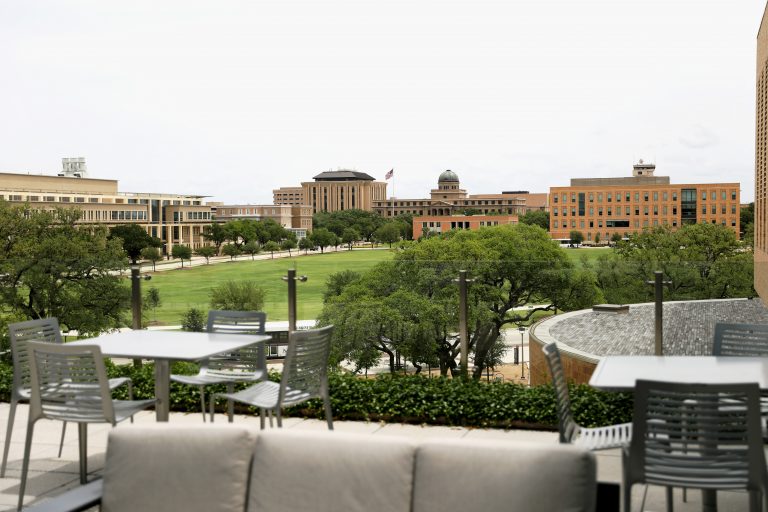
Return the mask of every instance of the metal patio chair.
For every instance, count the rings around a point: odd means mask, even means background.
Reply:
[[[234,383],[247,382],[256,382],[264,379],[267,375],[265,351],[265,343],[258,343],[229,354],[221,354],[200,362],[199,372],[195,375],[171,375],[171,381],[183,384],[197,386],[200,392],[201,410],[204,423],[206,418],[205,386],[216,384],[227,384],[228,393],[234,393]],[[208,332],[263,335],[265,332],[266,316],[265,312],[247,311],[210,310],[208,314],[207,327]],[[233,413],[233,403],[227,404],[231,416]]]
[[[667,510],[672,511],[672,487],[695,488],[707,491],[743,489],[749,492],[750,508],[753,512],[761,510],[761,493],[768,491],[768,476],[761,432],[760,407],[760,391],[757,384],[686,384],[638,380],[635,389],[633,435],[630,446],[623,449],[623,510],[630,511],[632,485],[638,483],[667,486]]]
[[[738,356],[747,357],[751,356],[760,357],[764,357],[768,356],[768,325],[756,324],[733,324],[719,323],[715,325],[715,331],[713,343],[713,350],[712,354],[716,356]]]
[[[330,403],[327,372],[333,326],[318,329],[292,332],[290,334],[280,383],[265,380],[235,394],[215,394],[211,396],[210,413],[212,423],[214,419],[215,398],[221,397],[260,408],[261,429],[265,429],[265,410],[276,413],[278,427],[282,427],[281,411],[283,407],[295,405],[312,398],[319,398],[323,400],[326,418],[329,430],[333,430],[333,418]],[[232,421],[231,413],[228,420]]]
[[[560,353],[556,343],[551,343],[541,347],[543,351],[552,374],[558,414],[559,443],[579,445],[589,450],[599,450],[623,447],[628,445],[632,436],[632,423],[626,423],[602,427],[592,428],[582,427],[574,420],[572,412],[568,386],[563,369]]]
[[[19,493],[18,510],[22,508],[29,466],[34,426],[38,419],[45,418],[78,423],[80,483],[85,485],[87,473],[87,423],[109,423],[113,425],[154,404],[157,400],[112,400],[110,393],[110,388],[101,351],[98,346],[80,345],[63,345],[30,341],[26,344],[29,359],[31,395]]]
[[[26,347],[28,341],[37,341],[56,344],[64,344],[57,318],[52,317],[8,324],[13,364],[13,378],[10,401],[10,406],[2,462],[0,469],[0,478],[4,478],[6,469],[17,404],[21,401],[29,401],[31,394],[29,364],[31,360]],[[132,397],[132,384],[130,378],[120,378],[110,379],[109,384],[111,390],[127,383],[130,397]],[[66,429],[66,421],[62,426],[62,431],[58,455],[61,457]]]

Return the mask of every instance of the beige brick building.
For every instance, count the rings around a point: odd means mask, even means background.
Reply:
[[[768,301],[768,5],[766,7],[757,36],[756,89],[755,178],[754,261],[755,265],[754,274],[755,278],[754,287],[764,301]]]
[[[623,237],[641,231],[645,228],[666,225],[676,228],[689,223],[712,223],[729,227],[738,235],[740,231],[740,183],[685,184],[671,184],[669,177],[654,176],[655,165],[641,162],[633,167],[632,177],[615,178],[572,179],[569,187],[550,187],[549,203],[550,217],[550,235],[553,239],[568,240],[572,230],[582,231],[587,242],[608,241],[615,232]]]
[[[223,205],[215,207],[215,217],[217,222],[225,222],[229,220],[242,219],[262,220],[268,218],[273,220],[285,228],[295,232],[298,238],[303,238],[312,228],[312,208],[307,205],[296,206],[288,204],[279,205]]]
[[[314,177],[314,182],[303,182],[300,189],[296,187],[285,187],[273,190],[273,200],[276,205],[309,205],[313,214],[319,212],[331,212],[351,209],[372,210],[374,201],[386,199],[386,183],[377,181],[366,173],[349,170],[340,170],[323,172]]]
[[[27,174],[0,173],[0,199],[11,203],[24,204],[35,210],[51,210],[57,207],[76,208],[82,211],[81,224],[103,224],[110,226],[125,224],[137,224],[145,228],[148,233],[163,240],[163,252],[169,255],[174,245],[187,245],[195,249],[206,243],[202,237],[202,228],[213,221],[212,207],[202,203],[205,196],[145,193],[118,193],[118,182],[114,180],[74,177],[80,172],[66,172],[59,176]]]

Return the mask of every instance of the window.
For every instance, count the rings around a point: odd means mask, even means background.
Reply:
[[[710,195],[711,200],[716,200],[716,191],[712,191]]]
[[[654,191],[653,195],[653,199],[654,201],[658,201],[658,191]]]
[[[706,191],[702,191],[701,198],[702,201],[705,201],[707,199],[707,195]]]
[[[626,192],[626,198],[625,196],[626,202],[630,202],[630,194],[631,196],[630,192]]]
[[[98,203],[99,201],[99,199],[98,198],[94,198],[92,197],[91,199],[90,197],[88,202],[93,203]]]
[[[71,202],[71,198],[66,196],[61,196],[59,199],[60,202],[64,202],[68,203]]]
[[[627,206],[625,208],[625,215],[629,216],[630,214],[630,208],[631,207]]]
[[[665,204],[662,209],[662,214],[666,216],[667,214],[668,216],[668,208]]]
[[[731,200],[736,200],[736,191],[732,191],[731,194]]]
[[[712,205],[710,211],[711,214],[714,215],[716,214],[716,206],[714,205]]]
[[[603,214],[603,209],[602,207],[598,207],[598,216],[602,216]]]
[[[673,192],[672,195],[672,199],[673,201],[677,201],[677,192]]]
[[[653,208],[653,215],[656,216],[658,215],[658,205],[654,205]]]
[[[706,206],[702,206],[701,212],[702,214],[706,214],[707,212]]]
[[[53,196],[44,196],[44,201],[47,202],[53,202],[55,201],[55,197]]]
[[[635,202],[638,202],[639,200],[639,192],[635,192],[634,198]]]
[[[644,210],[643,214],[647,216],[649,214],[649,210],[648,206],[644,206]]]
[[[558,199],[559,199],[557,195],[555,195],[557,194],[553,195],[553,203],[558,203]]]
[[[672,213],[673,215],[677,215],[677,206],[673,206],[672,209]],[[675,225],[677,224],[672,224]]]
[[[725,205],[722,205],[721,208],[721,214],[724,215],[726,214],[726,209]]]
[[[75,202],[79,203],[83,203],[85,202],[85,198],[83,197],[76,197],[75,200]]]
[[[640,214],[639,206],[635,205],[637,206],[635,206],[634,215],[639,216]]]
[[[598,202],[602,202],[603,201],[603,197],[602,193],[598,193],[597,196],[597,200]]]
[[[589,210],[589,214],[590,216],[594,216],[594,207],[590,207]]]
[[[644,192],[643,194],[644,200],[645,201],[647,202],[649,199],[649,194],[648,192]]]
[[[668,199],[668,192],[666,191],[664,191],[662,195],[663,201],[667,201]]]
[[[611,193],[607,193],[606,198],[607,202],[612,202],[612,195]]]
[[[588,198],[589,202],[594,202],[594,194],[590,192]]]
[[[40,198],[39,196],[28,196],[28,200],[31,202],[39,202]]]
[[[616,202],[621,202],[621,198],[622,194],[619,192],[617,192],[616,195]]]

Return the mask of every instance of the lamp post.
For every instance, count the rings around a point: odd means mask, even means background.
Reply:
[[[525,379],[524,366],[524,340],[525,326],[519,326],[518,329],[520,333],[521,337],[520,351],[521,365],[521,379]]]
[[[288,327],[289,333],[296,331],[296,308],[297,310],[296,301],[296,281],[307,282],[307,275],[296,276],[296,268],[287,270],[287,275],[281,278],[288,283]]]
[[[460,374],[462,378],[468,378],[468,329],[467,320],[468,314],[467,291],[467,284],[473,282],[473,279],[467,279],[467,270],[460,270],[458,279],[452,281],[459,283],[459,318],[460,352]]]
[[[655,296],[655,355],[659,356],[663,355],[663,286],[669,286],[673,283],[670,281],[663,281],[663,271],[654,271],[654,281],[646,281],[646,284],[654,286]]]
[[[142,277],[140,274],[141,265],[137,263],[131,263],[130,267],[131,275],[131,295],[132,317],[132,329],[139,330],[142,328],[142,310],[141,287],[141,281]],[[140,359],[133,359],[134,366],[141,366],[142,363]],[[147,275],[142,278],[147,281],[151,279],[151,275]]]

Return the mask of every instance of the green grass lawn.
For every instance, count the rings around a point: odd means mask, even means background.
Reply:
[[[344,270],[365,271],[377,263],[392,258],[392,252],[385,250],[357,250],[268,260],[244,261],[229,262],[153,273],[151,281],[141,283],[144,294],[150,286],[159,289],[162,305],[155,311],[145,311],[144,319],[166,325],[180,325],[181,317],[187,309],[194,307],[206,312],[210,309],[210,290],[220,283],[229,280],[255,280],[265,291],[265,310],[268,320],[287,320],[287,285],[281,278],[291,268],[297,268],[297,275],[307,275],[308,281],[297,283],[297,319],[314,319],[322,309],[322,296],[327,278],[330,274]]]
[[[601,247],[597,248],[593,247],[580,247],[578,248],[568,248],[564,249],[567,255],[572,261],[576,265],[580,266],[582,261],[584,259],[590,262],[595,262],[599,256],[611,253],[611,249],[606,247]]]

